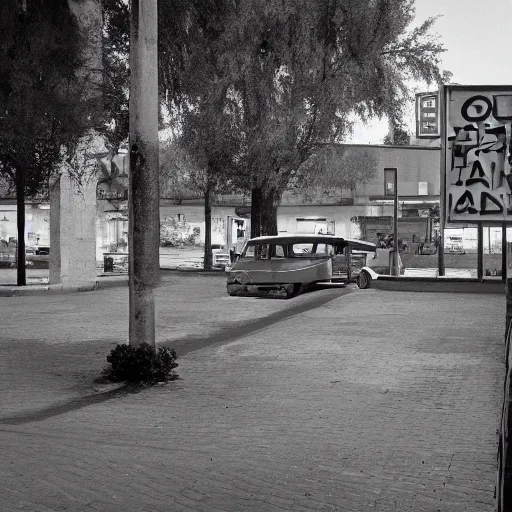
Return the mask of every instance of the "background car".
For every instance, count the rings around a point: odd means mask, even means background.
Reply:
[[[376,248],[375,244],[357,240],[350,240],[328,235],[295,234],[293,235],[267,236],[253,238],[246,243],[239,258],[233,265],[228,273],[227,288],[228,293],[233,296],[267,296],[289,298],[314,285],[322,284],[343,283],[351,280],[351,273],[346,271],[349,253],[351,249],[358,251],[375,252]],[[371,270],[369,275],[377,275]]]

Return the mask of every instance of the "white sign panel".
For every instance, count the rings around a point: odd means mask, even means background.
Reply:
[[[416,94],[416,138],[440,138],[439,103],[438,92],[433,93],[420,93]]]
[[[446,86],[444,99],[445,121],[443,144],[445,148],[445,209],[447,222],[466,222],[471,223],[512,221],[511,164],[512,87],[460,86]]]

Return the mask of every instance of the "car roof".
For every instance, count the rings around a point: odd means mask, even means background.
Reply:
[[[263,243],[319,243],[348,245],[352,246],[357,250],[362,250],[375,251],[376,245],[372,243],[360,240],[351,239],[325,234],[291,234],[290,233],[273,236],[261,236],[250,239],[247,243],[253,245]]]
[[[305,241],[309,242],[316,241],[328,243],[339,243],[345,240],[344,239],[333,235],[321,234],[297,234],[288,233],[272,236],[262,236],[253,238],[249,240],[249,243],[253,242],[258,243],[283,242],[290,243],[298,241]]]

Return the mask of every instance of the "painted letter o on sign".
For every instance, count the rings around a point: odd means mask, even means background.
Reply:
[[[467,121],[472,122],[476,122],[485,120],[490,114],[492,110],[492,104],[490,100],[486,97],[481,95],[477,95],[472,97],[465,101],[461,108],[461,114],[463,118]]]

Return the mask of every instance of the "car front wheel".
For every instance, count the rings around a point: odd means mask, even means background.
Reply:
[[[367,289],[371,287],[371,283],[372,279],[371,275],[367,272],[363,270],[359,275],[357,279],[357,284],[360,289]]]

